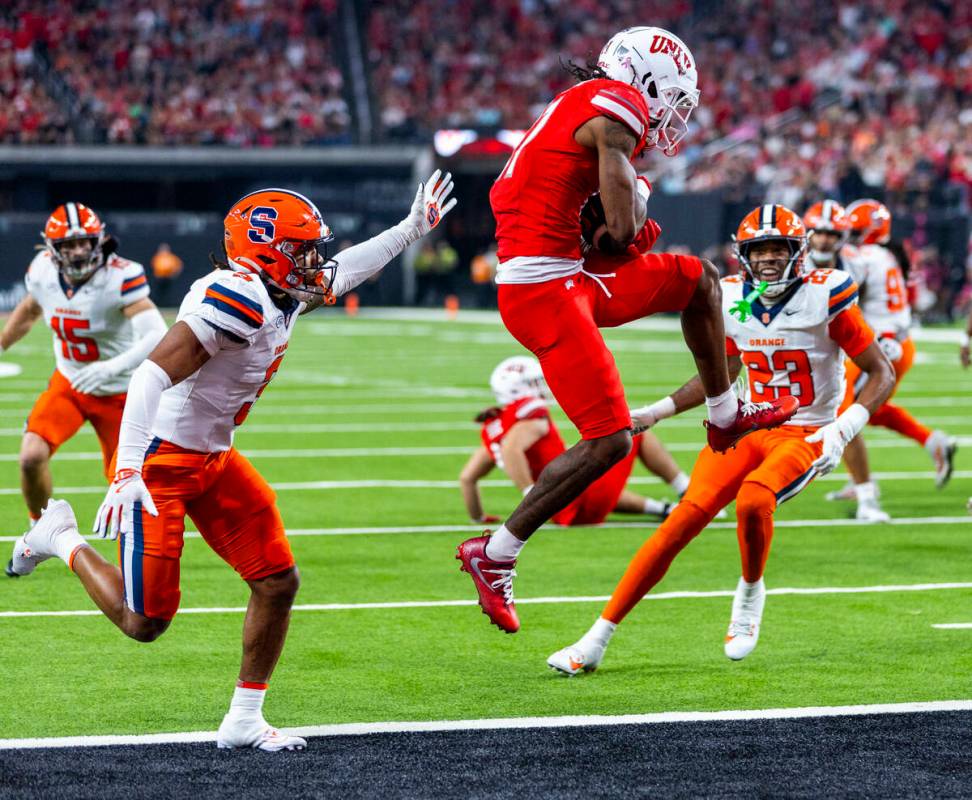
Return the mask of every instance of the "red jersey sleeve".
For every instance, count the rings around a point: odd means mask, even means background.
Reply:
[[[836,315],[828,326],[828,332],[830,336],[844,351],[851,359],[861,354],[875,339],[875,334],[865,321],[859,306],[851,305]]]
[[[740,351],[732,338],[727,336],[725,340],[726,352],[726,356],[738,356],[741,354]]]
[[[630,129],[639,141],[634,153],[637,153],[643,148],[645,139],[649,130],[648,112],[644,100],[636,89],[618,81],[600,81],[596,92],[591,96],[590,101],[599,114],[618,121]]]

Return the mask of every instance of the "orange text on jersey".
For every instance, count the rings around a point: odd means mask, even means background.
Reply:
[[[786,344],[785,338],[754,338],[749,340],[749,347],[783,346]]]

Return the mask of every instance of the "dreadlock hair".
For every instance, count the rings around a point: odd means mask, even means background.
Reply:
[[[228,264],[228,256],[225,247],[225,242],[221,241],[219,248],[222,252],[222,260],[219,259],[214,252],[210,251],[209,256],[210,263],[214,269],[226,270],[230,270],[234,269]]]
[[[605,79],[608,77],[602,68],[588,58],[583,65],[575,63],[571,60],[564,61],[561,57],[560,62],[562,67],[569,73],[576,78],[578,82],[582,82],[594,79]]]

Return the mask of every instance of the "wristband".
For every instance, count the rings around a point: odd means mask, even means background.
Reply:
[[[844,412],[839,416],[838,421],[841,425],[842,430],[845,434],[848,442],[857,436],[867,423],[870,417],[870,412],[861,403],[854,403]]]
[[[651,185],[647,178],[639,176],[636,181],[636,190],[638,195],[646,204],[651,194]]]
[[[657,422],[675,415],[676,409],[674,401],[670,395],[651,404],[647,408]]]

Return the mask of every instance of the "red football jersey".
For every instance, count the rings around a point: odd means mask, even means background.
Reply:
[[[519,257],[581,258],[580,211],[590,196],[599,189],[598,152],[576,142],[573,136],[579,127],[596,116],[606,116],[628,126],[639,139],[633,157],[638,155],[644,147],[649,128],[649,111],[641,95],[634,87],[615,80],[593,79],[576,85],[560,94],[549,104],[518,145],[491,189],[490,200],[495,219],[499,262]]]
[[[504,407],[499,415],[483,423],[481,434],[483,443],[497,465],[503,467],[501,451],[501,442],[512,427],[519,421],[530,419],[546,419],[549,423],[549,429],[546,435],[537,441],[526,453],[532,477],[535,481],[547,464],[566,450],[565,444],[550,415],[546,404],[542,399],[528,397],[513,402]]]

